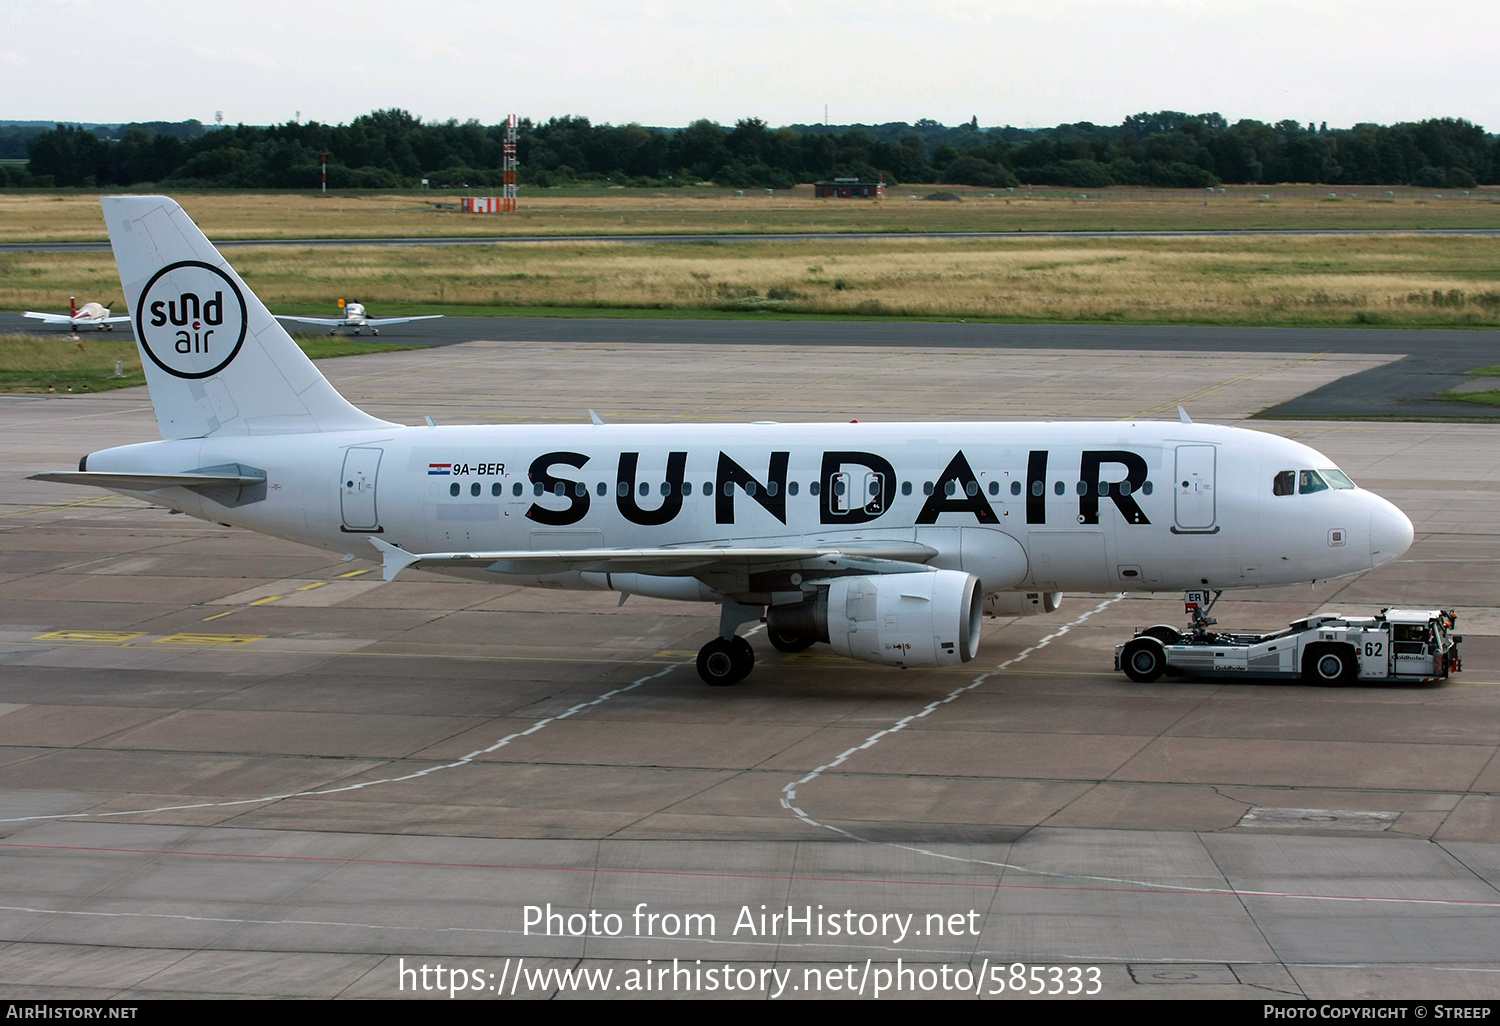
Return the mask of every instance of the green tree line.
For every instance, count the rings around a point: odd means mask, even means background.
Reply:
[[[1462,119],[1444,118],[1392,125],[1361,124],[1345,130],[1287,120],[1274,123],[1165,111],[1133,115],[1114,127],[1080,122],[1044,129],[980,128],[976,119],[953,128],[925,119],[913,124],[772,127],[752,117],[728,126],[704,119],[680,129],[592,123],[583,116],[521,122],[518,143],[521,183],[541,187],[589,182],[662,187],[712,182],[721,186],[781,188],[835,176],[1001,188],[1028,185],[1098,188],[1114,185],[1182,187],[1291,182],[1349,185],[1404,184],[1436,188],[1462,188],[1500,183],[1500,139]],[[0,165],[0,186],[125,187],[149,183],[182,188],[311,188],[321,181],[321,154],[328,153],[328,181],[331,188],[413,188],[425,177],[433,187],[493,187],[501,184],[505,126],[468,121],[426,122],[400,109],[373,111],[345,125],[303,123],[206,129],[197,123],[128,125],[113,133],[67,126],[28,135],[28,165]]]

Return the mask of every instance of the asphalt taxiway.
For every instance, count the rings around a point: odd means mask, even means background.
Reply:
[[[1319,609],[1457,605],[1465,672],[1442,685],[1329,689],[1252,682],[1132,684],[1110,670],[1112,649],[1138,625],[1181,618],[1180,596],[1069,595],[1056,616],[987,622],[978,660],[957,670],[899,671],[844,661],[820,651],[784,656],[754,635],[759,665],[744,685],[714,690],[699,684],[691,660],[717,624],[708,606],[466,584],[415,573],[384,584],[363,551],[352,559],[172,515],[130,499],[24,480],[98,448],[157,437],[143,389],[95,395],[0,399],[0,985],[10,997],[342,996],[445,998],[461,967],[465,997],[609,995],[722,996],[809,996],[872,996],[880,983],[929,996],[1013,996],[1017,978],[1119,998],[1492,998],[1500,994],[1500,452],[1490,424],[1257,420],[1252,426],[1305,440],[1412,516],[1418,541],[1403,559],[1352,580],[1226,596],[1215,612],[1225,625],[1267,629]],[[808,325],[753,325],[754,337],[678,339],[679,323],[589,323],[592,339],[524,335],[319,364],[354,403],[401,423],[587,422],[586,407],[621,421],[1171,418],[1181,402],[1200,420],[1227,423],[1399,362],[1404,350],[1299,339],[1248,347],[1057,344],[1044,331],[1030,347],[808,339]]]

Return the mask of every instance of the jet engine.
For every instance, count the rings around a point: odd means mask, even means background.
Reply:
[[[1037,615],[1055,612],[1059,607],[1063,597],[1061,592],[1003,592],[986,595],[983,609],[985,614],[994,617],[1012,617]]]
[[[977,577],[951,569],[926,572],[837,578],[813,600],[790,605],[772,606],[767,613],[767,626],[774,642],[782,638],[785,651],[816,641],[828,642],[837,653],[860,660],[904,667],[945,665],[971,661],[977,652],[982,616],[982,598]]]

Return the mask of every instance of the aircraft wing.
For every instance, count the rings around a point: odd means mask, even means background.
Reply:
[[[634,573],[658,576],[696,577],[716,573],[739,573],[775,569],[803,569],[829,575],[846,572],[881,574],[927,570],[922,564],[938,554],[936,548],[913,542],[891,541],[855,541],[835,546],[797,547],[750,547],[716,546],[639,549],[591,549],[552,551],[514,551],[413,553],[373,537],[370,542],[383,554],[383,579],[390,581],[403,569],[466,570],[515,575],[543,575],[569,572]]]
[[[27,311],[22,316],[29,318],[38,319],[48,324],[66,325],[81,324],[119,323],[127,322],[132,318],[128,315],[100,318],[80,316],[75,316]]]
[[[341,318],[334,319],[285,315],[273,315],[279,320],[286,320],[332,327],[340,327],[347,326],[348,320]]]
[[[423,315],[419,316],[398,318],[367,318],[362,322],[363,326],[375,327],[431,319],[440,319],[443,315]]]

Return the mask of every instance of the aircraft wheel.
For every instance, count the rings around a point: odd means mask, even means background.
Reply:
[[[804,651],[816,642],[813,638],[795,634],[787,634],[768,631],[767,635],[773,647],[777,650],[784,653],[794,653]]]
[[[1353,682],[1357,673],[1353,655],[1347,646],[1337,645],[1312,646],[1304,658],[1303,677],[1309,683],[1327,686],[1341,686]]]
[[[1165,645],[1181,643],[1181,631],[1169,625],[1160,624],[1151,626],[1140,632],[1139,636],[1154,638]]]
[[[332,336],[336,335],[337,329],[333,329],[335,330],[331,330],[328,334]]]
[[[1166,658],[1160,641],[1154,638],[1138,637],[1126,645],[1121,654],[1121,668],[1132,681],[1139,683],[1151,683],[1160,678],[1166,670]]]
[[[372,334],[373,336],[377,336],[380,334],[378,330],[379,329],[372,329]]]
[[[697,669],[701,679],[710,686],[726,686],[735,684],[747,677],[754,665],[754,652],[747,640],[737,636],[729,639],[715,638],[703,646],[697,657]]]

